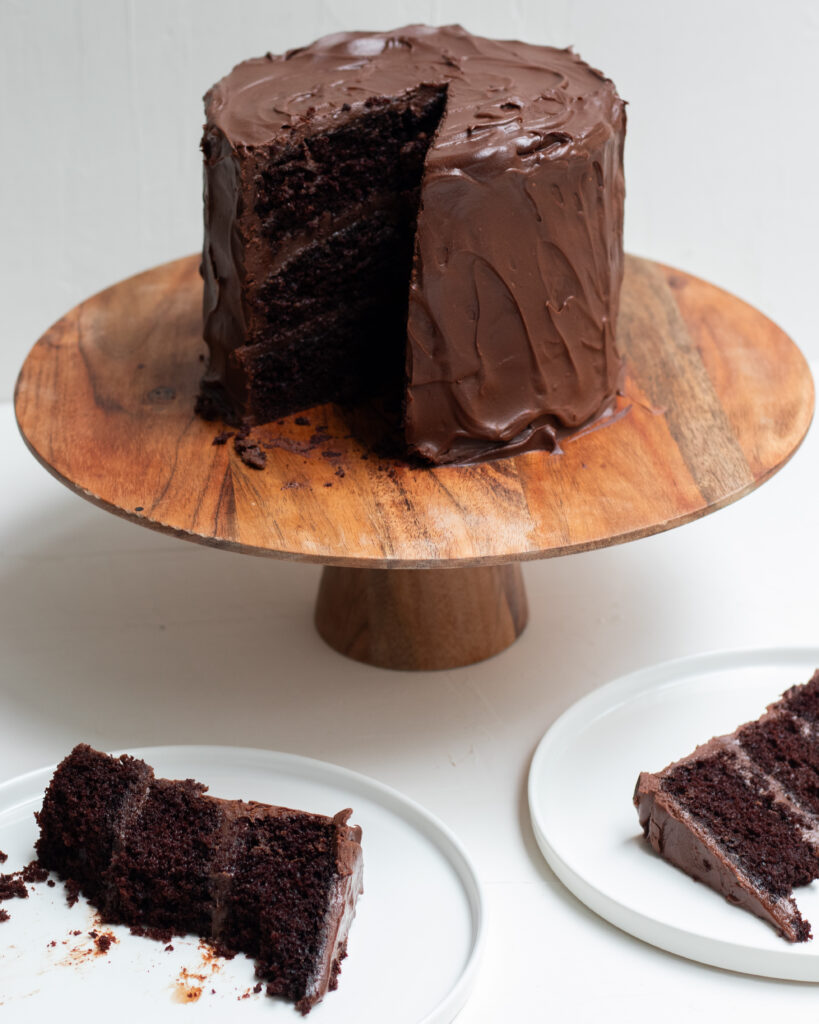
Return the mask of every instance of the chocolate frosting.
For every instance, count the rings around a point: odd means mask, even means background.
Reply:
[[[410,448],[433,462],[467,461],[534,448],[554,448],[556,436],[590,421],[612,402],[621,369],[614,334],[622,272],[624,106],[610,81],[569,50],[475,37],[459,26],[433,28],[417,25],[386,33],[341,33],[280,56],[268,55],[239,65],[207,94],[205,197],[205,335],[212,351],[207,383],[222,382],[240,403],[244,384],[231,365],[230,352],[245,343],[248,316],[241,297],[245,268],[239,191],[240,162],[258,147],[267,146],[272,159],[315,132],[357,116],[373,96],[401,97],[425,85],[446,90],[444,112],[426,156],[409,297],[405,434]]]

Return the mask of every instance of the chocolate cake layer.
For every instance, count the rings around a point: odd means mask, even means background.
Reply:
[[[191,932],[214,942],[222,950],[246,953],[256,959],[256,975],[267,983],[268,994],[286,997],[304,1014],[330,989],[335,988],[357,899],[362,890],[361,829],[347,824],[350,809],[331,817],[259,803],[212,798],[199,782],[156,779],[145,762],[125,756],[114,758],[80,744],[57,768],[39,813],[40,836],[36,848],[41,865],[76,883],[109,923],[124,923],[154,934]]]
[[[745,724],[729,735],[716,737],[657,774],[641,773],[633,796],[645,836],[656,852],[697,880],[709,885],[731,902],[770,922],[789,942],[811,939],[811,925],[801,917],[791,891],[819,877],[819,715],[819,670],[808,683],[792,688],[757,721]]]
[[[269,55],[239,65],[206,95],[204,306],[210,364],[202,385],[201,412],[251,424],[298,408],[312,392],[296,359],[290,371],[272,356],[257,364],[276,368],[277,382],[255,374],[241,354],[247,345],[273,354],[303,312],[306,331],[327,287],[316,283],[321,253],[333,253],[338,232],[356,230],[362,244],[348,248],[326,272],[338,287],[337,310],[350,304],[363,312],[364,340],[353,346],[330,327],[323,333],[328,361],[365,380],[362,392],[376,390],[402,408],[406,449],[433,463],[474,460],[556,445],[556,439],[600,414],[612,402],[622,370],[614,339],[622,264],[624,106],[611,82],[569,50],[476,38],[458,26],[435,28],[415,25],[388,33],[342,33],[280,56]],[[378,271],[362,269],[367,223],[387,209],[395,225],[394,243],[375,261]],[[316,301],[288,306],[282,297],[314,291]],[[292,377],[293,409],[278,404],[287,390]],[[278,395],[274,405],[255,394],[266,390]],[[373,375],[367,365],[380,357],[384,368]]]

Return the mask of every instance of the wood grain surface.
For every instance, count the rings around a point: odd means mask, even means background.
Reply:
[[[628,257],[618,335],[629,369],[616,411],[605,421],[565,442],[561,453],[529,453],[476,466],[421,469],[382,459],[355,438],[342,412],[328,405],[253,431],[268,458],[262,472],[244,465],[230,443],[212,444],[223,426],[198,419],[192,408],[203,366],[198,257],[188,257],[127,280],[78,305],[44,335],[29,355],[17,383],[16,410],[21,433],[37,459],[80,495],[137,523],[195,541],[248,553],[367,568],[466,567],[561,555],[638,538],[688,522],[742,497],[780,468],[804,438],[813,412],[813,384],[805,359],[786,335],[758,311],[703,281],[645,260]]]
[[[491,657],[513,644],[528,622],[528,607],[521,569],[517,561],[504,564],[456,569],[428,569],[412,572],[327,566],[323,572],[315,610],[315,624],[320,635],[331,647],[351,658],[377,666],[402,670],[439,670],[463,666]]]

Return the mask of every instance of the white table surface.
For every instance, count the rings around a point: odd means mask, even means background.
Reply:
[[[642,944],[597,917],[565,890],[545,864],[533,838],[525,796],[531,754],[550,723],[577,698],[613,678],[652,663],[708,650],[819,643],[819,487],[819,431],[814,430],[789,464],[768,483],[736,504],[680,529],[609,549],[524,565],[531,619],[521,639],[502,655],[476,666],[438,673],[399,673],[367,667],[341,657],[322,643],[311,622],[320,568],[218,551],[157,534],[107,514],[69,492],[34,461],[18,435],[10,404],[0,407],[2,461],[0,631],[0,780],[58,761],[79,740],[109,750],[160,744],[246,745],[303,754],[355,769],[399,789],[445,821],[469,848],[485,885],[489,917],[488,939],[479,981],[458,1023],[560,1021],[631,1021],[637,1015],[687,1022],[694,1009],[706,1020],[817,1017],[818,986],[764,980],[697,965]]]

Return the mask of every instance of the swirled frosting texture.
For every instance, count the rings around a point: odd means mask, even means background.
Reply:
[[[445,109],[425,159],[409,296],[405,433],[409,447],[433,462],[469,461],[528,449],[554,447],[556,435],[588,422],[612,401],[621,369],[614,336],[622,271],[624,105],[611,82],[569,50],[475,37],[460,27],[413,26],[387,33],[346,33],[327,37],[305,48],[245,62],[214,87],[207,96],[208,130],[220,140],[219,163],[260,146],[284,150],[314,131],[355,116],[372,96],[398,97],[424,84],[446,90]],[[206,210],[206,311],[231,309],[233,325],[243,320],[234,284],[241,281],[241,262],[229,215],[215,213],[210,229]],[[228,254],[240,269],[217,266],[208,251],[208,233],[221,236],[216,264]],[[209,204],[224,186],[211,179]]]

